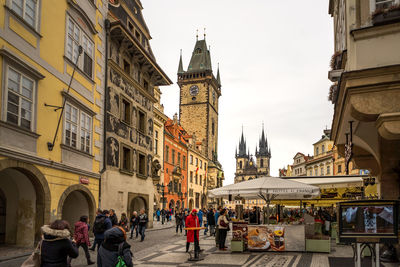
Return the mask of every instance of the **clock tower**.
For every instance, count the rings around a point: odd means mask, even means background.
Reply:
[[[190,135],[195,134],[197,140],[202,142],[202,145],[205,149],[204,153],[209,160],[213,161],[217,161],[218,136],[218,111],[219,105],[218,101],[221,94],[221,85],[219,72],[218,68],[216,77],[214,76],[211,63],[210,51],[207,47],[205,37],[202,41],[197,39],[190,62],[186,71],[183,70],[182,53],[180,57],[178,72],[178,84],[180,88],[180,100],[179,111],[180,123],[183,127]]]

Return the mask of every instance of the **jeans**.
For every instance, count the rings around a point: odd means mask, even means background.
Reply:
[[[221,249],[225,248],[225,242],[227,235],[227,229],[219,229],[219,249]]]
[[[205,228],[204,230],[204,234],[205,236],[208,231],[208,226],[206,222],[204,226]]]
[[[138,226],[136,225],[132,227],[131,228],[131,237],[130,235],[131,239],[133,238],[133,234],[136,229],[136,237],[138,237]]]
[[[81,244],[77,244],[78,251],[81,246],[84,250],[88,265],[91,262],[90,255],[88,247],[86,243],[79,243]],[[68,266],[72,265],[71,264],[72,258],[68,257],[67,263],[68,261]]]
[[[157,215],[157,221],[160,221],[160,215]]]
[[[94,251],[97,244],[97,249],[98,251],[100,247],[104,240],[105,239],[99,239],[95,238],[92,246],[90,249]]]
[[[145,232],[146,226],[144,225],[139,225],[138,228],[139,228],[139,232],[141,236],[141,241],[143,241],[145,237]]]
[[[180,232],[182,233],[183,226],[181,225],[183,224],[178,224],[180,225],[176,225],[176,233],[178,233],[178,229],[180,228]]]
[[[215,225],[209,225],[210,236],[214,235],[215,237]]]

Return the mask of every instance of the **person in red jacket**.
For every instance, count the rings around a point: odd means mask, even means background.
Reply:
[[[194,242],[195,247],[195,251],[200,251],[199,242],[199,230],[188,230],[187,233],[187,239],[186,248],[186,252],[190,251],[189,250],[190,243],[192,243]],[[199,219],[197,216],[197,210],[195,209],[193,209],[190,215],[186,217],[185,226],[186,228],[199,227],[200,227]]]
[[[95,263],[90,259],[90,255],[88,249],[90,246],[90,244],[88,232],[88,226],[89,220],[88,216],[84,215],[85,216],[81,216],[79,221],[75,223],[74,240],[76,243],[78,250],[80,246],[84,249],[84,250],[86,257],[88,266],[89,265],[91,265]],[[71,264],[71,258],[69,258],[68,263]]]

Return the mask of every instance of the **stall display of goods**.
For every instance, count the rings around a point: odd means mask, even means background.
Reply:
[[[285,240],[284,236],[285,232],[285,227],[281,226],[264,225],[260,225],[254,226],[248,225],[248,250],[266,251],[270,250],[275,251],[285,251]]]
[[[239,222],[232,222],[232,241],[244,241],[245,248],[247,248],[248,238],[248,224],[247,222],[243,222],[237,221]]]

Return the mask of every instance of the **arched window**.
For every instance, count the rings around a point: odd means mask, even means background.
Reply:
[[[198,47],[195,51],[196,54],[201,54],[202,52],[203,51],[199,48]]]
[[[240,161],[239,164],[240,165],[240,169],[242,169],[242,161]]]
[[[263,168],[264,166],[264,162],[262,158],[260,161],[260,167]]]
[[[321,153],[324,153],[325,151],[325,147],[326,146],[322,145],[322,149]]]

